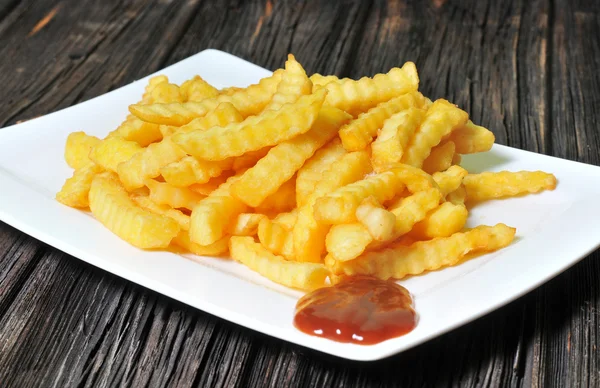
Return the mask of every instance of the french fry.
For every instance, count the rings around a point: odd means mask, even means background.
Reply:
[[[240,156],[247,152],[258,150],[264,147],[272,146],[307,132],[315,121],[325,98],[325,91],[302,97],[295,103],[285,105],[279,110],[266,112],[259,116],[250,117],[240,124],[231,124],[225,127],[214,127],[204,131],[176,134],[173,138],[174,142],[181,146],[187,153],[201,159],[210,160],[221,160],[234,156]]]
[[[367,228],[361,223],[355,222],[356,223],[340,224],[332,226],[326,237],[326,250],[335,260],[342,261],[352,260],[360,256],[374,240],[373,236],[369,232]]]
[[[211,244],[203,246],[192,242],[190,239],[188,231],[181,231],[178,235],[173,238],[172,243],[196,255],[203,256],[221,256],[225,255],[228,251],[228,247],[230,238],[229,236],[224,237],[217,241]]]
[[[331,164],[340,159],[346,152],[341,143],[340,138],[335,138],[315,153],[299,170],[297,174],[296,185],[296,200],[297,206],[302,206],[308,197],[314,190],[316,183],[321,179],[323,172],[329,168]]]
[[[103,140],[92,148],[89,154],[89,158],[96,164],[109,171],[116,172],[119,164],[130,159],[137,153],[143,150],[143,149],[137,142],[125,140],[119,137],[111,137]]]
[[[261,244],[273,254],[282,256],[289,260],[289,259],[293,259],[294,252],[293,247],[293,232],[274,220],[266,218],[260,221],[258,228],[258,237]]]
[[[455,129],[450,136],[450,140],[454,142],[456,147],[456,152],[460,154],[469,154],[488,151],[491,149],[495,141],[495,137],[493,133],[484,127],[476,125],[470,120],[463,126]]]
[[[396,222],[396,215],[386,209],[373,197],[369,197],[362,201],[362,202],[356,211],[356,217],[359,223],[363,225],[368,231],[372,238],[377,241],[388,241],[392,239]]]
[[[425,110],[417,108],[408,108],[389,117],[384,123],[377,137],[371,146],[372,150],[372,162],[376,169],[380,166],[392,163],[400,163],[403,155],[410,141],[424,119],[426,114]]]
[[[225,171],[217,177],[210,179],[208,182],[200,184],[194,184],[189,186],[189,189],[199,194],[206,196],[210,195],[214,191],[224,183],[231,177],[234,175],[232,171]]]
[[[225,236],[228,224],[240,214],[246,212],[248,208],[243,202],[235,198],[230,195],[230,187],[240,176],[233,176],[197,204],[192,211],[191,218],[190,237],[191,241],[200,245],[210,245]]]
[[[456,233],[449,237],[441,238],[436,238],[432,240],[416,242],[409,246],[403,245],[396,245],[380,251],[369,252],[357,259],[344,262],[336,261],[329,267],[335,274],[353,275],[357,274],[372,275],[385,280],[390,278],[401,279],[409,275],[417,275],[427,271],[432,271],[447,266],[455,265],[469,253],[491,252],[509,245],[513,240],[516,230],[503,224],[498,224],[492,227],[488,226],[480,226],[464,233]]]
[[[450,202],[444,202],[438,207],[430,211],[424,219],[414,225],[410,234],[414,237],[421,240],[427,239],[431,239],[439,237],[447,237],[463,229],[466,223],[468,216],[468,212],[465,206],[461,204],[454,204]]]
[[[314,215],[316,220],[321,223],[328,224],[339,224],[356,222],[356,211],[362,201],[371,196],[380,203],[391,199],[401,192],[405,187],[400,178],[394,171],[388,171],[369,176],[363,179],[339,188],[336,190],[317,199],[314,206]]]
[[[292,230],[297,220],[298,214],[298,207],[293,210],[288,212],[279,213],[272,221],[282,226],[286,229],[288,230]]]
[[[188,188],[176,187],[164,182],[159,182],[151,179],[145,180],[145,184],[150,190],[150,199],[158,204],[168,205],[174,208],[185,208],[191,210],[205,197],[193,191]]]
[[[329,83],[334,82],[339,82],[343,80],[346,81],[350,79],[346,78],[345,78],[341,80],[336,76],[332,75],[328,75],[326,76],[316,73],[309,77],[314,87],[317,87],[324,86]]]
[[[138,206],[132,201],[117,177],[114,173],[105,172],[96,175],[93,179],[89,194],[89,204],[92,214],[109,230],[127,242],[139,248],[147,249],[158,248],[166,248],[174,237],[180,232],[180,225],[170,217],[155,214]]]
[[[126,189],[130,191],[137,188],[144,186],[146,180],[150,178],[154,178],[160,175],[162,167],[182,159],[185,155],[182,149],[177,145],[168,137],[157,143],[153,143],[146,148],[132,156],[130,159],[119,164],[117,168],[117,172]]]
[[[232,87],[227,87],[219,90],[219,95],[231,96],[232,95],[235,93],[240,91],[244,89],[243,88],[231,86]]]
[[[541,171],[527,171],[513,172],[503,171],[501,172],[486,172],[478,174],[470,174],[464,177],[463,181],[466,191],[467,201],[481,201],[514,196],[527,193],[536,193],[545,190],[554,190],[557,182],[555,176]]]
[[[452,161],[455,153],[455,144],[451,141],[446,141],[433,148],[432,149],[430,154],[423,162],[423,170],[428,173],[432,174],[436,172],[443,171],[447,170],[452,165]]]
[[[296,207],[295,194],[296,178],[292,177],[278,188],[276,192],[270,195],[261,202],[254,210],[260,213],[282,213],[290,211]]]
[[[142,104],[150,104],[154,102],[152,97],[152,93],[155,87],[162,83],[168,83],[168,77],[164,75],[159,75],[150,78],[146,87],[145,86],[145,91],[140,102]]]
[[[237,172],[248,169],[251,167],[255,166],[258,161],[265,157],[268,153],[273,147],[267,146],[255,151],[251,151],[247,152],[240,156],[227,159],[232,161],[232,169]]]
[[[307,290],[319,288],[324,286],[329,272],[322,264],[310,263],[300,263],[286,260],[280,256],[275,255],[270,252],[260,244],[255,242],[252,237],[238,237],[236,236],[231,238],[229,248],[232,258],[265,277],[275,282],[289,287]]]
[[[160,133],[161,133],[163,139],[164,138],[169,137],[173,135],[179,128],[179,127],[170,126],[164,125],[158,125]]]
[[[391,209],[391,213],[395,216],[395,222],[392,233],[376,242],[372,235],[366,227],[360,223],[355,223],[336,225],[332,227],[327,236],[326,243],[326,248],[329,253],[335,260],[344,261],[352,260],[358,257],[367,250],[377,249],[383,246],[387,243],[399,237],[408,233],[416,223],[422,220],[427,216],[428,212],[438,206],[441,196],[439,190],[434,188],[424,191],[420,191],[402,200],[397,207]],[[352,242],[344,241],[348,239],[352,240]],[[352,236],[347,236],[349,232]]]
[[[288,59],[285,64],[285,70],[282,76],[282,78],[272,99],[265,109],[266,110],[279,110],[283,105],[296,102],[301,96],[311,94],[313,85],[311,81],[309,80],[303,67],[297,62],[292,54],[288,54]]]
[[[377,135],[378,131],[384,124],[386,120],[395,114],[411,108],[420,108],[425,98],[418,92],[414,92],[401,95],[388,101],[383,102],[366,112],[361,114],[354,120],[342,128],[339,135],[345,149],[349,151],[357,151],[365,149],[373,140]]]
[[[222,127],[234,123],[240,123],[243,121],[243,117],[235,107],[230,102],[224,102],[217,105],[215,109],[207,113],[205,116],[194,119],[189,123],[177,129],[176,133],[186,133],[196,131],[203,131],[216,126]]]
[[[65,147],[64,156],[65,160],[70,167],[76,170],[89,164],[90,160],[88,156],[92,148],[101,142],[99,138],[89,135],[82,131],[70,133],[67,138]]]
[[[180,88],[180,92],[184,99],[184,101],[199,101],[203,100],[207,98],[212,98],[218,96],[219,91],[199,76],[197,75],[192,78],[186,81],[182,84]]]
[[[56,195],[56,199],[60,202],[68,206],[76,208],[87,208],[89,205],[88,195],[90,190],[93,178],[99,173],[103,171],[101,167],[89,162],[84,166],[74,170],[72,177],[71,177],[66,180],[61,189]]]
[[[303,206],[298,209],[298,217],[293,230],[294,254],[295,260],[305,262],[311,261],[316,262],[321,261],[321,255],[325,249],[325,240],[329,227],[319,223],[315,220],[313,207],[316,199],[341,187],[361,179],[371,171],[371,167],[368,153],[364,151],[360,151],[346,154],[339,160],[331,164],[329,168],[323,174],[322,178],[316,185],[314,191]]]
[[[437,172],[432,175],[433,179],[434,179],[443,195],[445,196],[454,191],[458,189],[462,183],[463,179],[469,172],[463,168],[459,166],[453,166],[442,172]]]
[[[171,83],[165,82],[161,82],[156,85],[153,89],[151,93],[153,103],[159,103],[163,104],[168,103],[180,103],[185,101],[185,96],[180,92],[180,88],[176,85]]]
[[[416,91],[419,84],[419,79],[415,65],[411,62],[406,62],[402,68],[393,68],[386,74],[377,74],[372,78],[364,77],[357,81],[348,79],[337,82],[330,82],[321,87],[328,91],[326,104],[343,110],[355,116],[372,108],[382,102],[384,102],[403,94]]]
[[[455,129],[464,125],[468,119],[468,114],[454,105],[445,100],[441,99],[434,102],[428,110],[425,118],[420,127],[415,134],[409,146],[403,156],[402,162],[416,167],[421,167],[424,161],[430,154],[432,148],[439,144],[441,140]]]
[[[277,71],[270,77],[264,78],[257,85],[252,85],[247,88],[234,91],[231,95],[221,94],[215,98],[209,98],[196,102],[145,105],[137,104],[132,105],[128,108],[132,114],[143,121],[152,123],[177,126],[183,126],[196,118],[205,116],[207,113],[213,110],[222,102],[230,102],[244,117],[259,114],[269,102],[275,92],[282,76],[282,71]]]
[[[268,218],[264,214],[254,213],[240,213],[237,217],[233,223],[228,226],[228,234],[234,236],[253,236],[257,235],[259,224],[262,220]]]
[[[320,112],[311,130],[292,139],[279,144],[272,148],[266,156],[258,161],[256,165],[245,172],[240,179],[232,187],[232,194],[250,206],[255,207],[261,204],[268,196],[273,194],[285,182],[289,180],[316,151],[336,135],[339,128],[343,123],[348,121],[351,117],[343,111],[325,106]]]
[[[135,117],[129,117],[118,127],[111,133],[111,137],[119,137],[125,140],[133,141],[139,144],[140,146],[145,147],[154,142],[161,140],[163,136],[163,132],[158,124],[146,123]]]
[[[179,210],[175,209],[168,205],[160,204],[156,203],[148,196],[142,196],[130,195],[131,199],[139,206],[144,209],[156,214],[168,216],[174,220],[179,224],[182,231],[189,231],[190,225],[190,217]]]
[[[452,203],[456,205],[464,205],[466,201],[467,197],[467,193],[465,187],[461,184],[457,189],[453,191],[446,195],[446,201]]]
[[[170,163],[160,168],[159,172],[167,183],[177,187],[187,187],[196,184],[201,184],[209,182],[211,178],[217,177],[223,172],[222,163],[216,162],[199,160],[191,156],[186,156],[179,160]]]

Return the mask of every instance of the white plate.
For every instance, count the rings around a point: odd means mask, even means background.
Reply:
[[[233,261],[214,258],[195,258],[196,262],[172,253],[140,251],[117,238],[86,213],[63,206],[54,200],[54,195],[71,172],[63,158],[65,140],[69,132],[80,130],[102,137],[118,125],[127,113],[127,106],[142,94],[147,79],[142,79],[110,93],[53,114],[0,130],[0,219],[30,235],[93,265],[185,303],[225,319],[272,336],[340,357],[357,360],[375,360],[398,353],[468,322],[515,299],[559,273],[585,256],[600,245],[600,206],[597,199],[600,192],[600,168],[497,145],[488,153],[465,157],[463,165],[473,172],[485,170],[543,170],[555,173],[559,181],[558,188],[552,192],[488,203],[474,208],[469,221],[471,225],[503,222],[517,228],[517,240],[505,250],[468,261],[458,266],[401,281],[413,293],[420,318],[417,328],[407,335],[372,346],[337,343],[301,333],[292,326],[294,307],[300,293],[274,284]],[[177,84],[198,73],[216,87],[249,85],[270,72],[223,52],[207,50],[160,71]]]

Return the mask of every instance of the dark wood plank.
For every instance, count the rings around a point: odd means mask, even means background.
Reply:
[[[230,1],[80,2],[72,1],[0,2],[0,53],[6,60],[0,63],[0,126],[59,109],[103,93],[209,47],[225,50],[268,68],[280,67],[288,52],[293,52],[308,70],[354,77],[380,72],[410,59],[418,63],[423,91],[432,98],[445,97],[465,107],[474,119],[493,130],[500,143],[598,165],[600,80],[595,74],[600,64],[599,5],[593,2],[557,0],[469,1],[438,0],[425,2],[389,1]],[[0,224],[0,381],[7,386],[262,386],[273,387],[298,386],[451,386],[460,387],[503,386],[599,386],[599,277],[598,251],[534,292],[485,317],[405,353],[374,363],[357,363],[340,360],[244,329],[173,301],[80,262]]]

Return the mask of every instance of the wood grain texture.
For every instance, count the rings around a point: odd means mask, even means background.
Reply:
[[[600,3],[591,1],[544,0],[480,1],[325,1],[146,1],[4,0],[0,2],[0,125],[7,125],[75,104],[126,84],[206,48],[221,49],[271,69],[281,66],[288,52],[293,52],[309,71],[355,77],[380,72],[411,59],[418,64],[423,92],[432,97],[446,97],[466,108],[474,120],[492,129],[502,144],[599,165],[600,79]],[[0,385],[11,387],[47,386],[66,387],[162,386],[271,387],[311,386],[444,387],[587,387],[600,386],[600,268],[598,251],[526,296],[478,320],[395,357],[372,363],[347,362],[280,341],[210,316],[90,266],[0,223]]]

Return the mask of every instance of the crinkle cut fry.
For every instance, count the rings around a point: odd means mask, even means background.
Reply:
[[[196,102],[142,105],[140,104],[130,105],[129,109],[132,114],[144,121],[159,124],[178,126],[183,126],[196,118],[204,116],[217,107],[219,103],[226,102],[231,102],[241,114],[246,117],[260,113],[269,102],[274,94],[281,79],[283,70],[277,70],[272,76],[262,79],[258,84],[252,85],[247,88],[234,91],[231,95],[221,94],[214,98],[209,98]]]
[[[180,232],[180,225],[170,217],[155,214],[138,206],[132,201],[117,177],[114,173],[105,172],[97,175],[93,179],[89,194],[90,208],[93,215],[109,230],[127,242],[137,247],[146,249],[159,248],[166,248],[174,237]]]
[[[540,171],[524,171],[516,172],[502,171],[500,172],[486,172],[478,174],[470,174],[464,177],[463,181],[467,194],[467,201],[480,201],[498,198],[509,197],[527,193],[536,193],[545,190],[554,190],[556,186],[557,181],[554,175]]]
[[[396,245],[380,251],[369,252],[354,260],[343,262],[335,261],[329,268],[336,274],[354,275],[358,274],[372,275],[385,280],[390,278],[401,279],[409,275],[417,275],[424,272],[438,269],[442,267],[454,265],[464,258],[469,253],[479,253],[495,251],[510,244],[514,238],[516,230],[503,224],[498,224],[494,226],[479,226],[466,232],[456,233],[449,237],[441,238],[425,241],[416,242],[408,246],[402,245]]]
[[[416,68],[413,62],[406,62],[402,68],[394,68],[385,74],[377,74],[372,78],[364,77],[357,81],[351,80],[341,80],[338,82],[330,82],[321,87],[328,90],[326,104],[343,110],[355,116],[370,109],[380,103],[386,101],[403,94],[418,90],[419,80]]]
[[[231,238],[229,250],[231,255],[234,260],[238,261],[267,278],[275,282],[289,287],[307,290],[311,290],[325,286],[326,279],[329,274],[329,272],[324,265],[315,263],[303,263],[288,261],[281,257],[273,254],[265,248],[260,243],[256,243],[252,237],[241,237],[235,236]]]
[[[320,91],[313,94],[301,97],[298,101],[292,104],[287,104],[277,111],[268,111],[259,116],[250,117],[241,123],[231,124],[225,127],[214,127],[204,131],[196,131],[188,133],[174,134],[173,141],[183,148],[187,153],[201,159],[208,160],[222,160],[231,157],[240,156],[247,152],[259,150],[268,146],[272,146],[309,131],[318,115],[326,95],[326,91]]]

